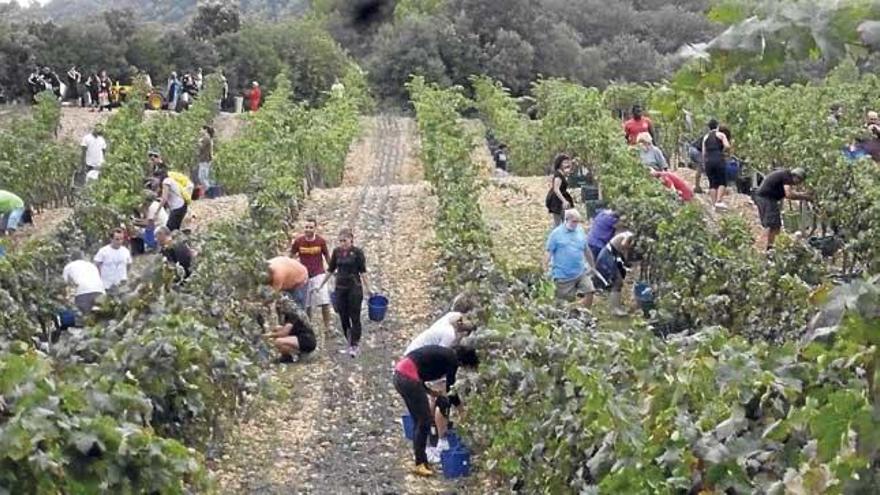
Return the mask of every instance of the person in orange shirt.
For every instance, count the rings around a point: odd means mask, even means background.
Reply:
[[[268,282],[271,287],[276,290],[282,292],[288,297],[304,309],[306,301],[308,282],[309,278],[307,268],[300,262],[286,256],[279,256],[268,260]]]
[[[249,110],[252,112],[256,112],[261,104],[261,100],[262,94],[260,86],[258,82],[254,81],[252,84],[252,88],[249,94]]]

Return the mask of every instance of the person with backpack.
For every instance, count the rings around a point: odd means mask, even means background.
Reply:
[[[170,172],[163,170],[158,170],[155,175],[160,184],[161,191],[160,198],[160,206],[167,208],[169,212],[166,226],[170,231],[180,230],[188,210],[188,202],[185,197],[185,192],[177,180],[170,176]]]
[[[567,177],[572,173],[573,165],[571,158],[566,154],[558,154],[554,160],[553,170],[554,170],[550,189],[545,200],[545,205],[552,216],[552,225],[555,228],[562,224],[565,211],[573,207],[574,201],[568,190],[568,182]]]
[[[730,150],[731,145],[727,134],[721,131],[717,120],[713,119],[708,122],[709,132],[702,138],[702,158],[706,175],[709,180],[710,198],[715,208],[720,210],[727,209],[727,205],[723,202],[727,181],[726,153]]]

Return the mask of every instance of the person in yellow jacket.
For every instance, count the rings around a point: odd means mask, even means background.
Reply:
[[[188,205],[191,201],[193,186],[192,182],[184,175],[177,172],[160,169],[155,173],[155,177],[161,184],[160,206],[167,208],[169,212],[167,224],[168,229],[172,231],[179,230],[182,225],[188,210]]]

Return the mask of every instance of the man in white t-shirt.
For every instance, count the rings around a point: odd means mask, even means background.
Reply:
[[[87,134],[83,137],[81,142],[82,152],[82,164],[87,167],[89,172],[95,171],[99,171],[102,167],[104,163],[107,144],[103,136],[103,127],[98,123],[91,132]]]
[[[77,256],[74,261],[67,264],[63,270],[62,277],[66,284],[75,288],[74,295],[74,302],[76,306],[82,314],[86,314],[90,312],[99,296],[105,293],[104,285],[97,267],[92,263],[81,258],[81,256]]]
[[[132,262],[132,258],[129,249],[123,245],[125,234],[124,229],[118,228],[113,231],[110,244],[101,248],[94,257],[94,261],[99,270],[105,289],[109,289],[127,280],[127,270]]]

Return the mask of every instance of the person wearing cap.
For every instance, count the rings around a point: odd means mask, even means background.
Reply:
[[[167,171],[167,166],[164,161],[159,151],[155,149],[150,149],[148,152],[148,161],[150,169],[150,174],[154,176],[161,171]]]
[[[781,217],[782,199],[805,200],[811,200],[812,194],[795,191],[792,186],[799,185],[804,181],[806,174],[803,168],[796,168],[792,170],[786,169],[777,169],[767,175],[755,193],[755,201],[757,205],[761,224],[765,231],[766,249],[770,250],[782,226]]]
[[[565,211],[563,223],[551,231],[546,243],[546,247],[543,265],[545,272],[549,272],[556,286],[556,299],[569,301],[579,298],[582,305],[586,308],[591,308],[595,290],[592,280],[592,274],[595,264],[592,253],[588,245],[587,235],[581,225],[582,219],[578,210],[572,208]]]
[[[249,110],[253,112],[257,111],[260,105],[261,99],[261,91],[259,83],[255,80],[252,84],[252,88],[249,93]]]
[[[650,134],[653,141],[654,132],[651,120],[647,117],[643,116],[643,112],[640,105],[634,105],[632,108],[632,117],[624,123],[624,127],[625,137],[628,144],[633,145],[637,143],[637,137],[642,133],[646,132]]]

